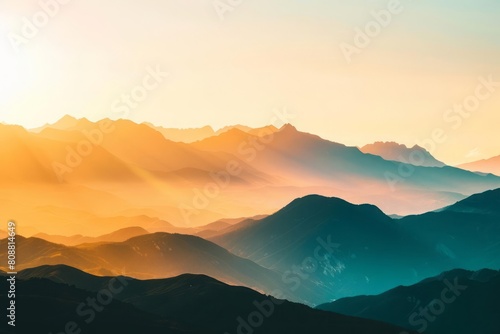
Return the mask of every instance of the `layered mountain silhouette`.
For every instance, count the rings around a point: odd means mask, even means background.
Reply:
[[[180,142],[189,143],[201,140],[212,136],[216,134],[212,127],[208,126],[197,128],[178,129],[176,128],[167,128],[159,126],[149,123],[143,123],[154,129],[161,133],[165,138],[175,142]]]
[[[387,212],[408,214],[412,209],[402,211],[401,208],[413,205],[417,208],[428,210],[436,209],[428,201],[432,198],[434,205],[446,198],[452,202],[462,198],[464,194],[468,195],[497,187],[495,186],[486,188],[476,187],[473,191],[471,182],[482,180],[488,183],[490,178],[495,185],[494,176],[479,175],[451,167],[434,168],[415,166],[408,164],[384,160],[380,157],[363,153],[357,148],[331,142],[314,135],[300,132],[291,125],[286,125],[277,132],[265,138],[253,137],[242,131],[235,129],[193,144],[197,149],[213,152],[224,151],[248,160],[250,165],[258,170],[274,171],[284,179],[286,183],[300,187],[309,187],[307,194],[314,193],[325,194],[325,188],[339,196],[353,202],[367,202],[375,204]],[[302,196],[288,189],[296,197]],[[315,185],[318,191],[312,191]]]
[[[459,165],[458,167],[467,170],[478,172],[487,173],[491,173],[496,175],[500,175],[500,156],[496,156],[489,159],[486,159],[468,163]]]
[[[210,242],[195,236],[163,233],[156,233],[135,237],[123,242],[102,242],[86,244],[71,247],[60,244],[56,244],[37,238],[25,238],[18,236],[17,240],[18,260],[18,269],[24,269],[48,264],[52,265],[65,264],[98,275],[126,275],[142,279],[170,277],[186,273],[205,274],[231,284],[242,285],[267,293],[279,290],[283,291],[285,286],[277,272],[262,267],[247,259],[241,258]],[[312,291],[294,293],[290,291],[285,296],[292,300],[307,300],[306,296],[311,294],[317,298],[321,296],[321,291]],[[7,256],[7,239],[0,240],[1,251],[0,256]]]
[[[45,204],[61,198],[61,202],[57,202],[57,206],[47,205],[41,205],[33,208],[29,203],[20,203],[19,207],[12,206],[8,209],[19,213],[15,219],[24,223],[19,225],[19,234],[29,236],[35,236],[65,244],[67,240],[70,245],[75,244],[71,240],[76,240],[81,237],[97,238],[107,234],[112,234],[121,229],[139,227],[151,232],[165,232],[172,233],[193,234],[201,230],[193,228],[176,226],[166,221],[146,215],[135,215],[140,213],[141,209],[121,211],[109,216],[98,214],[102,204],[103,210],[116,210],[116,208],[126,208],[128,204],[113,196],[107,197],[105,193],[88,190],[84,188],[72,188],[61,189],[59,193],[47,194],[46,198],[39,201]],[[76,197],[67,196],[64,200],[63,191],[70,193],[75,192],[80,191]],[[0,214],[7,220],[11,219],[12,215]],[[33,224],[34,220],[36,229],[29,229],[29,224]],[[75,209],[60,206],[66,204],[72,205]],[[18,197],[22,198],[22,187],[18,192]],[[103,204],[115,205],[113,207],[107,207]],[[56,239],[51,239],[52,236],[63,237]],[[102,196],[97,202],[95,196]],[[79,205],[86,210],[75,208]],[[47,224],[37,223],[37,219]],[[149,213],[155,216],[156,212],[153,211]],[[95,206],[89,207],[95,202]],[[89,208],[93,211],[88,213]],[[75,235],[74,231],[80,232]],[[48,188],[43,187],[39,190]]]
[[[18,126],[0,125],[0,158],[11,163],[2,165],[0,178],[4,187],[0,191],[0,201],[4,201],[8,209],[0,214],[0,218],[6,220],[14,218],[24,220],[25,235],[43,233],[67,236],[82,234],[82,217],[94,217],[98,220],[138,217],[145,216],[180,227],[187,228],[204,225],[226,217],[247,217],[274,212],[294,199],[313,193],[343,198],[353,203],[374,203],[386,213],[404,215],[431,211],[451,204],[472,194],[500,187],[500,177],[475,173],[451,167],[425,167],[387,160],[372,154],[366,154],[355,148],[325,140],[317,136],[301,132],[289,124],[277,129],[272,126],[255,129],[239,126],[225,128],[202,140],[188,143],[169,140],[152,125],[139,124],[126,120],[92,122],[88,120],[65,117],[58,122],[30,132]],[[141,226],[152,231],[162,231],[139,224],[107,227],[103,224],[95,224],[94,236],[110,233],[122,227]],[[51,206],[51,212],[39,212],[41,208]]]
[[[417,238],[427,241],[432,244],[436,251],[459,263],[462,268],[477,270],[484,268],[500,268],[500,260],[498,256],[500,250],[500,188],[471,196],[437,212],[432,212],[421,215],[404,217],[398,221],[405,229],[409,231]]]
[[[301,333],[309,331],[316,333],[371,333],[375,334],[400,333],[401,328],[379,322],[351,317],[313,309],[306,306],[272,298],[243,287],[229,286],[208,276],[187,274],[168,279],[140,281],[124,277],[95,277],[67,266],[45,266],[21,271],[19,275],[21,289],[19,299],[23,309],[35,306],[26,302],[35,300],[46,305],[52,306],[51,310],[63,311],[55,316],[44,318],[48,312],[42,311],[29,321],[22,324],[52,330],[57,328],[48,328],[49,319],[53,321],[52,326],[62,325],[71,318],[82,324],[82,328],[96,328],[105,324],[99,333],[113,322],[119,322],[116,316],[121,313],[126,320],[120,322],[119,333],[132,333],[142,325],[153,333],[159,333],[158,328],[164,328],[164,333]],[[115,300],[100,313],[96,314],[96,322],[87,326],[75,312],[79,302],[85,301],[87,297],[98,297],[105,290],[110,292],[110,288],[117,293],[112,295]]]
[[[283,273],[283,279],[292,291],[302,291],[304,282],[312,281],[323,294],[322,298],[332,299],[366,293],[381,292],[395,285],[403,283],[408,284],[455,266],[454,260],[441,253],[424,238],[416,238],[395,220],[391,219],[373,205],[355,205],[337,198],[328,198],[316,195],[311,195],[293,201],[277,213],[235,231],[216,236],[210,239],[240,256],[246,257],[265,267],[277,270]],[[316,299],[308,302],[321,303]]]
[[[7,163],[0,165],[0,221],[15,221],[17,254],[19,314],[30,314],[30,322],[19,322],[22,333],[76,331],[75,324],[90,332],[151,333],[413,333],[498,333],[496,293],[500,274],[494,270],[500,268],[500,177],[495,174],[496,158],[455,168],[445,165],[419,146],[409,147],[390,142],[370,144],[360,149],[337,143],[300,131],[290,124],[257,128],[235,125],[215,131],[210,126],[196,129],[171,129],[124,120],[102,120],[98,122],[66,116],[57,122],[30,131],[18,126],[0,124],[0,158]],[[102,311],[94,310],[95,318],[87,324],[77,310],[87,299],[107,293],[118,280],[125,286]],[[8,258],[7,238],[0,241],[0,258]],[[449,303],[451,285],[462,293]],[[8,282],[3,278],[0,295],[6,294]],[[307,307],[333,301],[317,310]],[[0,231],[0,238],[8,237],[4,227]],[[0,332],[9,332],[4,321]],[[423,314],[426,308],[437,314]]]
[[[417,145],[410,148],[404,145],[393,142],[375,142],[375,143],[366,145],[360,148],[361,152],[380,156],[386,160],[402,162],[418,166],[431,167],[443,167],[446,165],[435,158],[425,149]]]
[[[208,126],[197,128],[178,129],[176,128],[166,128],[149,123],[143,123],[154,129],[161,133],[166,139],[176,142],[191,143],[205,139],[228,131],[232,129],[238,129],[244,132],[257,135],[265,131],[275,132],[279,130],[273,126],[269,126],[255,129],[250,127],[241,125],[227,126],[215,131],[212,127]]]
[[[422,333],[437,334],[466,334],[470,333],[495,334],[500,332],[500,305],[498,301],[498,293],[500,289],[500,271],[485,269],[476,272],[456,269],[422,281],[412,286],[400,286],[378,295],[370,296],[361,296],[341,299],[331,303],[321,305],[317,308],[348,315],[387,322]]]
[[[108,234],[97,237],[89,237],[81,235],[74,235],[69,237],[56,235],[52,235],[41,233],[34,235],[34,237],[46,240],[52,243],[65,244],[63,245],[72,246],[86,243],[107,242],[122,242],[127,240],[133,237],[148,234],[148,231],[141,227],[131,227],[127,228],[124,228]]]
[[[376,207],[369,205],[354,205],[343,200],[313,195],[298,199],[273,215],[247,225],[242,228],[213,236],[211,240],[240,256],[248,258],[265,267],[280,271],[291,288],[299,291],[303,281],[313,280],[329,299],[336,299],[343,296],[378,293],[398,284],[410,284],[443,271],[459,267],[475,270],[487,267],[492,268],[500,267],[498,255],[500,251],[500,188],[472,196],[439,211],[394,220],[385,215]]]
[[[222,219],[209,224],[193,228],[177,227],[167,222],[146,216],[130,217],[115,217],[103,218],[82,213],[79,217],[75,212],[74,225],[79,225],[85,232],[95,234],[100,231],[107,231],[120,226],[127,226],[132,225],[130,227],[120,228],[114,231],[102,235],[92,236],[84,235],[80,234],[68,236],[43,233],[37,233],[31,236],[55,243],[63,244],[69,246],[73,246],[85,243],[108,242],[120,242],[125,241],[133,237],[143,235],[150,233],[162,232],[195,235],[205,238],[229,232],[240,228],[246,225],[248,221],[253,221],[264,218],[267,215],[260,215],[249,218],[234,218]],[[45,208],[39,211],[47,213],[53,211],[57,212],[57,209],[49,208]],[[7,237],[7,232],[0,230],[0,239]],[[134,223],[140,225],[147,227],[147,231],[144,227],[134,226]],[[85,229],[85,226],[91,227],[91,229]]]
[[[268,215],[258,215],[253,217],[247,218],[225,219],[220,220],[203,226],[197,227],[202,231],[196,232],[196,235],[206,239],[221,235],[241,229],[257,221],[266,217]]]
[[[471,269],[500,266],[498,258],[500,229],[498,223],[500,215],[498,202],[500,198],[499,189],[478,194],[436,212],[393,220],[373,205],[355,205],[340,199],[313,195],[297,199],[273,215],[260,219],[246,219],[216,231],[198,232],[224,248],[195,236],[161,233],[141,235],[122,242],[104,242],[98,238],[93,240],[99,242],[70,247],[36,238],[18,239],[20,269],[49,264],[67,264],[95,274],[106,275],[126,274],[138,278],[152,278],[169,277],[188,272],[208,275],[232,284],[240,284],[268,293],[280,289],[288,299],[313,304],[348,296],[379,293],[399,284],[411,284],[445,270],[460,267]],[[0,242],[0,256],[7,256],[6,239]]]

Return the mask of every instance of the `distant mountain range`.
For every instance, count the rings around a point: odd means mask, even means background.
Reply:
[[[233,129],[237,129],[250,134],[258,134],[264,130],[271,132],[275,132],[279,130],[273,126],[269,126],[262,128],[257,128],[257,129],[246,126],[241,125],[227,126],[222,128],[215,132],[212,127],[208,126],[197,128],[182,129],[172,128],[166,128],[162,127],[149,123],[143,123],[158,131],[167,139],[176,142],[191,143],[205,139],[214,136],[218,135]]]
[[[104,219],[97,217],[90,216],[84,218],[89,220],[88,225],[95,229],[85,232],[91,232],[94,234],[101,229],[93,227],[96,225],[101,225],[105,224],[107,229],[121,225],[133,225],[134,223],[148,227],[152,233],[163,231],[171,233],[194,235],[204,238],[226,233],[241,228],[250,221],[254,221],[266,217],[266,215],[258,215],[250,218],[243,217],[239,218],[231,218],[218,220],[212,223],[194,228],[186,228],[176,227],[166,222],[144,216],[140,217],[118,217],[111,219]],[[85,243],[108,242],[123,242],[133,237],[148,234],[151,232],[139,226],[129,226],[106,234],[93,237],[80,234],[68,236],[43,233],[36,233],[32,237],[43,239],[50,242],[62,244],[68,246],[73,246]],[[7,237],[7,233],[0,229],[0,239]]]
[[[364,153],[367,153],[380,156],[384,159],[406,163],[418,166],[431,167],[443,167],[447,165],[436,159],[425,149],[417,145],[410,148],[404,145],[393,142],[375,142],[375,143],[366,145],[359,149]]]
[[[148,234],[150,233],[142,227],[130,227],[128,228],[124,228],[108,234],[97,237],[90,237],[79,235],[75,235],[68,237],[65,236],[51,235],[43,233],[36,234],[34,237],[42,239],[49,241],[53,243],[63,244],[69,246],[73,246],[86,243],[107,242],[122,242],[127,240],[133,237]]]
[[[207,126],[199,128],[180,129],[172,128],[166,128],[154,125],[150,123],[144,123],[159,132],[167,139],[177,142],[191,143],[200,140],[216,135],[216,133],[211,126]]]
[[[425,280],[411,286],[400,286],[378,295],[372,296],[361,296],[341,299],[334,302],[318,306],[318,309],[390,323],[423,333],[434,334],[467,334],[471,333],[484,334],[495,334],[500,333],[500,304],[498,300],[500,289],[500,271],[486,269],[474,272],[462,270],[453,270]]]
[[[268,297],[246,288],[229,286],[207,276],[186,274],[169,279],[140,281],[127,278],[95,277],[67,266],[44,266],[23,271],[19,273],[18,313],[32,315],[29,321],[19,321],[19,330],[30,329],[34,332],[45,332],[63,329],[67,321],[73,321],[86,332],[99,333],[145,333],[204,333],[209,334],[232,333],[253,333],[260,334],[293,333],[301,334],[307,332],[320,333],[358,334],[399,334],[403,328],[370,320],[356,318],[313,309],[306,306]],[[96,298],[97,307],[101,307],[104,311],[100,313],[85,305],[87,297]],[[103,306],[99,301],[103,296],[110,294],[114,300],[111,304]],[[4,299],[7,281],[2,279],[0,296]],[[80,303],[84,303],[80,313],[76,312]],[[86,323],[93,315],[95,322]],[[7,327],[3,321],[2,328]]]
[[[496,175],[500,175],[500,156],[496,156],[489,159],[486,159],[468,163],[459,165],[458,167],[467,170],[478,172],[487,173],[491,173]]]
[[[256,129],[239,126],[229,127],[214,135],[192,143],[176,142],[168,139],[153,126],[124,120],[92,122],[86,119],[75,119],[67,116],[55,124],[30,132],[18,126],[0,125],[0,157],[11,163],[0,166],[0,180],[4,186],[0,191],[0,200],[5,201],[8,209],[0,212],[0,219],[20,219],[25,236],[40,233],[69,236],[79,234],[92,223],[92,237],[110,233],[124,227],[142,226],[148,230],[171,232],[175,227],[190,228],[210,223],[226,217],[247,217],[274,212],[296,198],[305,196],[312,193],[343,198],[353,203],[373,203],[386,213],[404,215],[431,211],[451,204],[472,194],[500,187],[500,177],[478,174],[452,167],[425,167],[387,160],[375,155],[362,153],[359,149],[328,141],[317,136],[299,131],[289,124],[277,129],[272,126]],[[118,222],[125,219],[149,221],[153,226],[132,222],[119,226]],[[115,221],[118,225],[102,224],[97,221]]]

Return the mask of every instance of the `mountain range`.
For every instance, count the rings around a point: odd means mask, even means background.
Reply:
[[[369,296],[360,296],[341,299],[334,302],[318,306],[318,309],[390,323],[423,333],[436,334],[448,333],[465,334],[471,333],[486,334],[495,334],[500,332],[500,305],[498,301],[498,292],[500,292],[500,271],[486,269],[478,271],[469,271],[456,269],[422,281],[410,286],[399,286],[379,295]]]
[[[412,284],[419,280],[443,271],[460,267],[474,270],[500,267],[498,255],[500,251],[500,188],[469,197],[439,211],[396,219],[392,219],[381,212],[377,207],[369,205],[355,205],[337,198],[329,198],[313,195],[295,200],[278,212],[243,228],[209,238],[239,256],[246,257],[267,268],[278,270],[289,285],[300,291],[302,281],[312,281],[321,288],[325,297],[332,299],[359,294],[370,294],[379,293],[399,284]]]
[[[472,194],[500,187],[500,177],[475,173],[448,166],[438,167],[426,167],[390,160],[300,131],[288,124],[278,129],[272,126],[255,129],[238,126],[230,127],[212,136],[190,143],[171,141],[152,125],[136,123],[126,120],[92,122],[86,119],[75,119],[68,116],[58,122],[30,132],[18,126],[0,125],[0,157],[11,162],[0,167],[0,176],[3,187],[0,191],[0,200],[7,209],[0,213],[0,218],[7,220],[15,217],[21,221],[22,234],[28,236],[40,233],[69,236],[81,233],[83,227],[92,224],[92,238],[125,227],[141,226],[151,231],[172,232],[172,227],[189,228],[207,224],[228,217],[249,217],[261,214],[271,214],[296,198],[312,194],[340,197],[353,203],[372,203],[386,213],[403,215],[427,212],[449,205]],[[136,221],[129,224],[96,224],[98,220],[119,221],[125,219]],[[138,220],[149,221],[153,227],[137,222]]]
[[[499,217],[500,189],[474,195],[436,212],[392,220],[374,205],[356,205],[341,199],[312,195],[297,199],[274,214],[269,216],[238,220],[216,231],[205,230],[210,241],[191,235],[160,233],[145,234],[139,229],[121,230],[113,234],[89,240],[94,242],[71,246],[53,243],[37,238],[18,238],[19,269],[51,264],[66,264],[97,275],[126,275],[143,279],[169,277],[186,273],[205,274],[230,284],[242,285],[270,294],[277,290],[281,290],[287,299],[313,305],[348,296],[380,293],[400,284],[414,284],[420,280],[454,268],[476,269],[500,267],[498,256],[500,232]],[[6,238],[0,242],[0,256],[7,256]],[[130,232],[142,234],[122,241]]]
[[[478,172],[495,174],[496,175],[500,175],[500,156],[490,158],[472,162],[459,165],[458,167],[464,169]]]
[[[157,280],[137,280],[124,277],[96,277],[67,266],[43,266],[19,272],[19,312],[34,312],[37,305],[44,305],[29,321],[19,322],[22,328],[30,327],[38,332],[64,328],[65,322],[71,319],[82,329],[96,333],[105,333],[105,329],[121,333],[134,333],[147,331],[147,333],[262,333],[303,333],[310,330],[316,333],[365,333],[381,334],[400,333],[403,328],[378,322],[312,309],[306,306],[266,296],[244,287],[230,286],[206,276],[187,274],[167,279]],[[96,302],[96,310],[104,310],[103,314],[91,310],[91,306],[85,306],[85,301],[93,297]],[[111,296],[112,303],[101,297],[105,295]],[[2,279],[1,287],[6,287],[6,281]],[[86,320],[96,320],[87,325]],[[118,323],[115,328],[111,326],[114,322]],[[0,292],[0,296],[4,297],[4,292]],[[99,303],[100,299],[106,303]],[[83,304],[79,310],[79,303]]]
[[[431,212],[420,215],[404,217],[397,222],[420,240],[427,240],[438,252],[459,263],[458,267],[474,270],[485,268],[500,268],[500,260],[498,256],[500,249],[500,188],[472,196],[436,212]]]
[[[43,239],[52,243],[63,244],[69,246],[73,246],[86,243],[109,242],[122,242],[134,237],[150,233],[142,227],[130,227],[128,228],[124,228],[108,234],[97,237],[90,237],[81,235],[65,236],[55,235],[51,235],[44,233],[39,233],[33,236],[37,238]]]
[[[430,152],[417,145],[410,148],[404,145],[393,142],[374,142],[376,143],[366,145],[360,148],[361,152],[380,156],[386,160],[397,161],[418,166],[431,167],[443,167],[447,165],[433,157]]]
[[[16,222],[16,261],[19,314],[34,314],[27,323],[19,321],[22,332],[77,331],[135,333],[307,333],[408,333],[423,332],[447,334],[467,332],[497,334],[495,292],[499,290],[500,244],[500,178],[494,169],[497,159],[454,167],[446,165],[420,146],[409,147],[392,142],[377,142],[357,149],[300,131],[290,124],[254,128],[238,125],[221,128],[172,129],[122,119],[94,121],[67,116],[55,123],[34,130],[0,124],[0,158],[8,163],[0,165],[0,220]],[[9,258],[7,232],[0,229],[0,257]],[[453,304],[444,291],[460,288],[459,282],[468,288]],[[92,295],[108,307],[88,309],[82,317],[82,303],[93,301]],[[8,280],[3,280],[0,295],[6,295]],[[117,281],[125,286],[117,293]],[[117,300],[106,304],[105,297]],[[3,323],[0,332],[9,332]],[[422,313],[429,308],[434,315]],[[485,304],[473,309],[481,300]]]
[[[269,293],[279,289],[283,290],[283,285],[279,275],[273,271],[260,266],[249,260],[241,258],[210,242],[195,236],[161,233],[155,233],[134,237],[122,242],[101,242],[70,246],[52,243],[41,239],[17,237],[18,263],[18,270],[35,267],[47,264],[53,265],[64,264],[98,275],[126,275],[142,279],[170,277],[185,273],[204,274],[221,280],[230,284],[242,285]],[[0,243],[0,256],[7,255],[7,239],[2,239]],[[290,294],[291,300],[300,300],[297,294]]]

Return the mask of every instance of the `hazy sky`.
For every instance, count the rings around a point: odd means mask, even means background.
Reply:
[[[255,126],[271,123],[273,109],[286,107],[297,115],[291,122],[301,130],[315,133],[329,139],[351,145],[361,145],[378,140],[391,140],[411,145],[430,137],[436,128],[441,128],[447,141],[437,144],[432,154],[451,164],[499,155],[498,128],[500,121],[500,86],[480,89],[480,103],[461,115],[447,110],[466,101],[473,103],[479,76],[500,82],[500,2],[496,0],[437,0],[431,1],[401,0],[388,25],[373,33],[369,45],[359,47],[348,64],[339,45],[353,45],[357,27],[364,29],[367,24],[374,29],[372,12],[387,9],[391,1],[367,0],[243,0],[230,11],[216,12],[213,0],[67,0],[45,23],[40,4],[50,0],[1,0],[0,9],[0,121],[32,127],[55,121],[65,114],[94,119],[123,116],[139,122],[146,121],[169,127],[221,126],[238,123]],[[133,109],[123,114],[116,113],[121,97],[141,85],[149,70],[157,67],[170,74]],[[31,23],[35,15],[35,24],[46,24],[36,33],[26,27],[25,16]],[[222,0],[218,3],[237,3],[237,0]]]

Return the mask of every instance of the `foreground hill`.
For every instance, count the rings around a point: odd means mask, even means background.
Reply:
[[[46,279],[32,279],[27,281],[21,280],[16,281],[16,326],[12,327],[3,320],[0,325],[0,332],[8,334],[31,333],[67,333],[67,329],[74,333],[83,333],[106,334],[110,333],[133,334],[141,333],[164,334],[201,334],[201,331],[196,331],[190,326],[183,324],[179,324],[172,320],[143,311],[132,305],[115,299],[108,305],[96,304],[102,313],[95,312],[93,308],[85,304],[87,298],[95,298],[97,294]],[[7,300],[8,282],[3,278],[0,283],[0,296],[3,300]],[[29,320],[22,316],[29,315]],[[78,314],[79,307],[83,306]]]
[[[128,319],[125,311],[123,324],[133,320],[137,326],[147,323],[151,328],[159,323],[160,319],[166,322],[165,327],[175,324],[180,328],[187,328],[202,333],[254,333],[258,334],[293,333],[301,333],[309,332],[316,333],[383,334],[400,333],[401,328],[370,320],[365,320],[312,309],[306,306],[268,297],[246,288],[229,286],[206,276],[188,274],[168,279],[143,281],[126,278],[95,277],[66,266],[46,266],[22,271],[19,275],[23,288],[26,284],[35,288],[51,288],[51,293],[35,292],[40,295],[39,303],[53,295],[61,297],[57,306],[61,308],[69,300],[85,300],[85,295],[94,296],[104,289],[119,288],[121,283],[123,288],[113,296],[116,300],[111,305],[129,307],[129,310],[139,309]],[[107,319],[113,316],[113,310],[98,315],[102,321],[116,321],[120,323],[118,319]],[[71,318],[60,317],[56,318],[61,322]],[[122,333],[132,333],[134,331],[125,329]],[[73,312],[72,306],[77,306],[70,303],[68,309]],[[24,298],[23,292],[28,290],[22,289],[20,298]]]
[[[387,322],[407,328],[430,334],[467,334],[471,333],[484,334],[496,334],[500,332],[500,305],[498,301],[498,294],[500,290],[500,272],[487,269],[475,272],[460,270],[453,270],[425,280],[411,286],[400,286],[377,296],[363,296],[341,299],[329,304],[320,305],[318,309]]]

